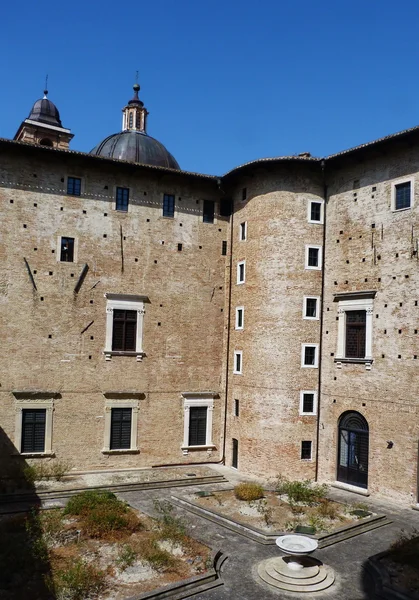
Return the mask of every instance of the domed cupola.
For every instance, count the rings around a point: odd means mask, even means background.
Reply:
[[[57,108],[54,103],[47,98],[48,94],[48,90],[44,90],[44,97],[36,101],[33,106],[28,118],[29,120],[36,121],[59,127],[62,127],[59,112]]]
[[[146,128],[148,112],[144,106],[138,95],[140,87],[137,82],[133,87],[134,91],[134,96],[123,109],[122,132],[110,135],[91,150],[90,154],[132,162],[180,170],[179,165],[175,159],[159,141],[146,134]]]
[[[23,121],[14,137],[14,140],[39,145],[63,149],[68,149],[70,140],[74,137],[70,130],[63,127],[58,109],[53,102],[48,99],[48,90],[44,89],[44,97],[36,101],[33,106],[27,119]]]

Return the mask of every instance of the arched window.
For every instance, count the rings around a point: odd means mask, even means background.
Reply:
[[[366,420],[360,413],[353,411],[342,413],[339,422],[339,438],[337,479],[342,482],[364,488],[367,488],[368,482],[368,460],[369,438],[369,428]]]
[[[53,146],[53,144],[51,140],[47,138],[44,138],[40,140],[39,144],[44,146],[51,147]]]

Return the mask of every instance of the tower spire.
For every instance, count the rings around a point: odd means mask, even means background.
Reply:
[[[139,98],[140,86],[138,82],[138,70],[136,73],[136,83],[133,85],[134,95],[127,105],[122,109],[123,115],[123,131],[137,131],[146,134],[146,121],[148,113],[147,109],[144,107],[144,103]]]
[[[44,99],[47,99],[48,91],[48,74],[46,74],[45,82],[44,93]]]

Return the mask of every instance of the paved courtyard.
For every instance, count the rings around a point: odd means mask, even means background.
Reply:
[[[330,495],[337,500],[364,501],[372,507],[374,511],[386,514],[393,523],[317,551],[315,556],[336,571],[336,582],[328,591],[304,595],[305,598],[318,598],[346,600],[375,600],[370,579],[363,567],[368,557],[387,549],[392,542],[397,539],[402,529],[407,531],[419,528],[419,512],[410,508],[402,509],[389,503],[378,502],[339,490],[332,490]],[[297,598],[297,594],[289,594],[272,591],[268,585],[262,583],[255,573],[255,567],[262,560],[278,555],[278,549],[273,545],[263,545],[183,509],[176,507],[177,513],[184,518],[191,534],[215,550],[221,549],[228,557],[222,568],[223,586],[193,596],[205,600],[246,600],[283,598],[287,600]],[[229,484],[219,484],[181,488],[171,488],[156,490],[126,492],[119,494],[134,507],[152,515],[155,513],[153,503],[155,498],[170,500],[171,495],[179,497],[198,490],[223,489],[234,484],[241,479],[234,470],[224,467],[215,468],[229,480]]]

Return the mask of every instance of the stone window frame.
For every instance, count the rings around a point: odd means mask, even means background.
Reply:
[[[310,244],[306,244],[305,247],[305,269],[308,270],[322,270],[322,245]],[[309,252],[310,249],[318,249],[318,262],[317,266],[312,266],[308,264]]]
[[[247,241],[247,219],[239,224],[239,241]]]
[[[407,177],[396,180],[391,183],[391,212],[401,212],[412,209],[414,205],[414,188],[415,180],[413,176]],[[410,191],[410,206],[408,207],[397,209],[396,206],[396,187],[404,183],[410,183],[411,188]]]
[[[304,368],[318,368],[319,358],[319,343],[302,343],[301,346],[301,367]],[[314,347],[315,349],[315,359],[314,364],[305,364],[305,348],[308,347]]]
[[[105,415],[104,424],[104,445],[102,450],[102,454],[128,454],[139,453],[138,442],[138,425],[139,399],[142,394],[132,393],[115,393],[105,393],[105,404],[104,411]],[[110,449],[111,433],[111,417],[113,408],[129,408],[132,410],[131,425],[131,441],[129,449]]]
[[[300,398],[299,415],[302,416],[315,416],[317,415],[317,411],[318,395],[316,390],[300,390]],[[313,394],[313,410],[312,412],[308,412],[303,410],[304,404],[304,394]]]
[[[311,440],[303,440],[301,441],[300,450],[300,460],[303,461],[312,461],[313,459],[313,441]],[[303,450],[303,442],[309,442],[310,444],[310,457],[308,458],[302,456]]]
[[[368,290],[368,291],[341,293],[334,294],[334,302],[338,302],[338,320],[337,349],[334,360],[340,368],[341,363],[356,363],[365,364],[368,371],[373,361],[372,346],[373,316],[374,308],[374,299],[376,294],[376,290]],[[366,311],[365,344],[365,358],[348,358],[345,356],[346,344],[346,313],[353,310],[360,311]]]
[[[181,449],[184,455],[187,455],[190,451],[197,450],[207,450],[209,455],[216,447],[212,441],[213,429],[213,419],[214,399],[219,395],[214,392],[182,392],[184,417],[183,438]],[[207,407],[206,438],[206,442],[204,445],[194,446],[189,446],[190,409],[192,407]]]
[[[310,295],[308,296],[304,296],[303,299],[303,319],[308,320],[316,321],[320,320],[320,296],[316,296]],[[314,317],[310,316],[307,316],[307,300],[310,299],[315,299],[316,301],[316,315],[318,315]]]
[[[244,328],[244,306],[237,306],[235,310],[235,330],[243,330]],[[239,311],[241,311],[242,315],[241,322],[242,320],[242,323],[240,327],[239,324]]]
[[[238,374],[242,375],[243,373],[243,351],[239,350],[234,350],[234,357],[233,370],[233,374]],[[241,369],[237,370],[237,358],[240,357],[240,368]]]
[[[32,392],[14,392],[15,400],[15,429],[14,442],[19,455],[27,457],[55,457],[52,448],[53,417],[54,407],[54,400],[58,395],[55,393],[34,393],[32,398]],[[46,409],[45,432],[45,443],[43,452],[21,453],[22,441],[22,434],[23,412],[26,409]]]
[[[319,224],[323,225],[324,223],[324,205],[325,207],[324,199],[318,198],[319,199],[312,198],[308,200],[307,205],[307,219],[308,223],[313,224]],[[321,205],[320,212],[320,220],[312,220],[311,217],[311,205],[312,203],[316,203]]]
[[[107,301],[106,308],[106,331],[104,355],[106,360],[111,360],[112,356],[135,356],[138,362],[142,361],[145,354],[143,347],[143,324],[145,311],[144,304],[149,301],[147,296],[120,294],[106,293],[105,297]],[[113,312],[115,309],[120,310],[132,310],[137,312],[136,343],[136,347],[135,351],[116,351],[112,350],[113,327]]]
[[[241,285],[245,283],[246,277],[246,261],[244,260],[237,262],[237,279],[236,281],[237,285]],[[240,275],[240,266],[243,265],[243,277],[241,280]]]
[[[77,198],[78,197],[82,197],[85,193],[85,178],[79,175],[74,174],[70,173],[65,176],[64,181],[65,189],[64,187],[65,195],[66,195]],[[69,178],[78,179],[81,181],[80,193],[79,195],[73,194],[68,194],[68,180]]]
[[[73,265],[78,263],[78,238],[75,233],[71,233],[67,232],[66,234],[61,234],[57,236],[56,253],[56,259],[58,263],[62,264]],[[63,238],[73,238],[74,240],[73,261],[69,262],[70,261],[61,261],[61,246]]]

